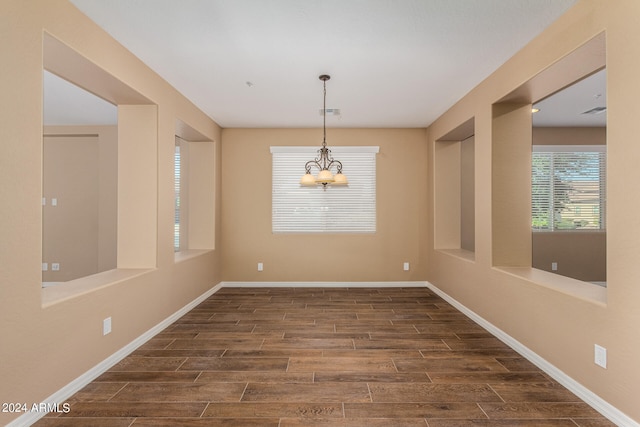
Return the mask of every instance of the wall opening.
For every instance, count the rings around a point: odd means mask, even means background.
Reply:
[[[453,251],[472,259],[475,249],[475,119],[471,118],[435,141],[435,241],[436,249]]]
[[[606,283],[606,73],[606,35],[602,33],[572,52],[493,105],[492,136],[492,207],[493,265],[504,267],[531,267],[555,274],[602,285]],[[547,182],[556,187],[556,203],[540,199],[541,184],[544,180],[545,166],[556,157],[558,150],[569,154],[557,156],[555,172],[548,176]],[[540,207],[548,202],[549,206],[546,221]]]

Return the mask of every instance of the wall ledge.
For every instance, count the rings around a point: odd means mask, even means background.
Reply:
[[[199,256],[213,251],[213,249],[187,249],[189,250],[180,251],[174,253],[174,263],[179,263]]]
[[[62,282],[52,285],[50,284],[42,288],[42,308],[47,308],[58,303],[72,299],[92,292],[150,272],[156,269],[114,269],[91,275],[66,282]]]
[[[590,283],[534,268],[528,267],[494,267],[495,270],[503,272],[510,275],[565,294],[602,307],[606,307],[607,303],[607,289],[600,284]]]
[[[436,251],[440,252],[447,255],[452,256],[465,261],[475,262],[475,252],[464,249],[436,249]]]
[[[426,286],[432,291],[477,323],[503,342],[535,365],[572,392],[586,403],[618,426],[636,427],[640,427],[640,423],[636,422],[621,411],[582,385],[524,345],[453,298],[429,282],[426,282]]]

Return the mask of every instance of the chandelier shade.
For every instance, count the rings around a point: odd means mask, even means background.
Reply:
[[[327,148],[326,139],[326,81],[330,79],[330,75],[320,75],[319,78],[323,83],[323,108],[322,112],[323,118],[323,139],[321,148],[318,151],[318,156],[313,160],[308,161],[305,165],[305,172],[300,181],[301,186],[310,186],[321,185],[326,189],[327,185],[348,185],[348,178],[342,172],[342,163],[331,156],[331,150]],[[312,168],[318,169],[317,176],[312,175]],[[335,168],[335,175],[330,169]]]

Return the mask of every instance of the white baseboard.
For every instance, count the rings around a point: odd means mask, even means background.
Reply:
[[[449,303],[541,369],[615,424],[622,427],[640,427],[638,423],[573,379],[515,339],[430,283],[423,281],[397,282],[221,282],[143,334],[127,345],[46,399],[45,402],[62,405],[64,401],[102,374],[150,339],[223,287],[334,287],[338,288],[375,287],[426,287]],[[31,425],[44,416],[46,413],[34,412],[24,414],[7,425],[7,427],[21,427]]]
[[[382,287],[425,287],[428,282],[422,281],[405,281],[383,282],[297,282],[251,282],[231,281],[221,282],[223,287],[273,287],[328,288],[332,287],[337,288],[349,288]]]
[[[43,401],[50,404],[58,404],[60,408],[66,400],[91,382],[156,335],[216,292],[222,287],[222,284],[218,284],[171,315],[107,358],[56,392]],[[22,427],[32,425],[47,413],[37,411],[35,412],[27,412],[5,426],[9,427]]]
[[[566,374],[524,345],[459,302],[429,282],[426,282],[426,286],[435,293],[484,328],[521,355],[534,364],[593,408],[618,426],[623,427],[640,427],[640,424],[635,421]]]

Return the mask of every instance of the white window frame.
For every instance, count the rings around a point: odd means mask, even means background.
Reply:
[[[606,145],[534,145],[532,156],[532,228],[533,232],[601,231],[606,230]],[[564,175],[565,180],[563,184],[571,188],[570,203],[562,202],[559,198],[568,196],[557,189],[557,180],[551,179],[556,176],[554,164],[556,160],[566,161],[567,157],[573,155],[577,158],[583,153],[589,153],[598,157],[599,163],[597,175],[599,179],[597,186],[591,185],[585,185],[582,189],[572,184],[580,181],[577,175],[572,176]],[[536,156],[548,156],[550,161],[548,193],[544,192],[544,187],[539,192],[535,192],[534,169]],[[573,211],[574,222],[582,217],[586,225],[572,227],[564,227],[560,226],[558,211],[562,210]],[[547,214],[547,227],[534,226],[535,219],[534,210],[536,206],[544,205],[544,199],[548,199]],[[586,212],[590,210],[583,211],[583,206],[593,206],[593,193],[597,198],[597,210],[598,217],[597,226],[589,226],[589,220],[593,216],[588,213],[582,216],[580,211]],[[565,205],[561,209],[559,205]]]
[[[338,146],[330,147],[333,157],[343,163],[343,172],[349,180],[348,186],[330,185],[325,188],[321,185],[308,187],[300,185],[300,179],[305,172],[304,167],[306,162],[316,157],[318,148],[306,146],[271,146],[270,150],[272,154],[272,233],[376,233],[376,155],[379,151],[379,146]],[[311,170],[315,175],[317,171]]]

